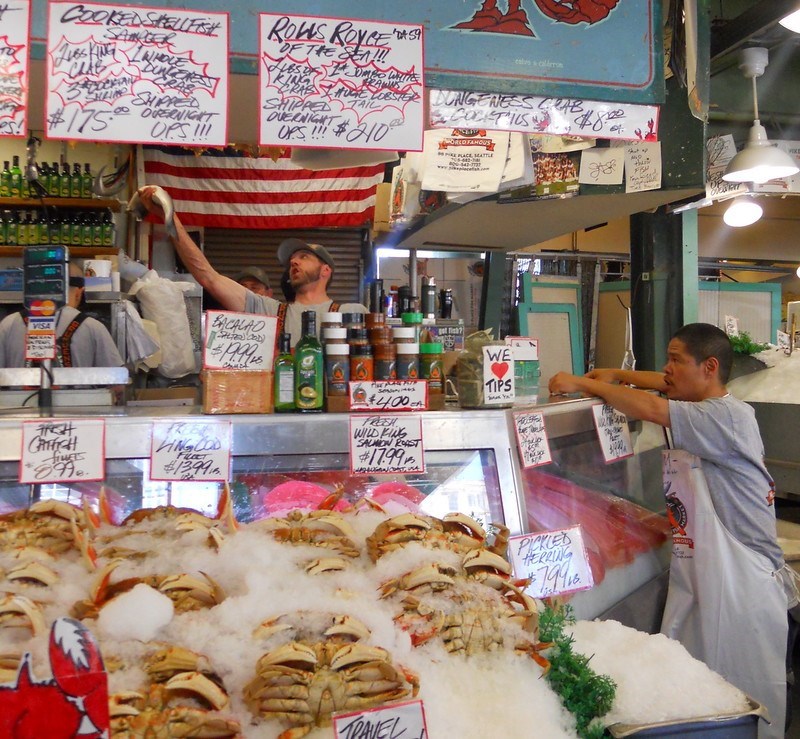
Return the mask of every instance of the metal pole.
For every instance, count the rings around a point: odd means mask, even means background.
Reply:
[[[412,300],[418,297],[417,292],[418,292],[417,285],[417,254],[416,249],[409,249],[409,286],[411,289]]]
[[[52,415],[52,359],[42,359],[40,367],[40,383],[39,400],[40,416],[48,416]]]

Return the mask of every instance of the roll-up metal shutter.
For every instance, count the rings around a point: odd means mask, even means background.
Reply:
[[[207,228],[204,235],[204,253],[218,272],[233,277],[245,267],[256,266],[261,268],[267,273],[275,298],[282,299],[280,280],[283,269],[279,263],[276,254],[279,244],[284,240],[291,237],[322,244],[330,252],[335,262],[336,268],[328,295],[337,302],[364,302],[366,291],[364,287],[364,256],[361,251],[368,245],[368,231],[361,229],[323,229],[298,231],[282,230],[213,229]]]

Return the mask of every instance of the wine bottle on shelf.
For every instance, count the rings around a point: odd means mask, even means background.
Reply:
[[[17,244],[24,246],[28,245],[28,215],[27,211],[23,210],[18,213],[17,236]]]
[[[77,162],[73,164],[73,169],[71,174],[70,187],[70,197],[75,198],[82,198],[82,175],[80,166]]]
[[[323,377],[323,354],[322,347],[316,335],[316,312],[312,310],[302,312],[302,336],[295,348],[295,404],[298,412],[321,412],[324,404]]]
[[[23,181],[22,172],[19,165],[19,156],[14,154],[10,174],[10,197],[21,198],[22,194]]]
[[[70,211],[62,209],[60,215],[59,238],[58,240],[61,245],[71,245],[71,216]]]
[[[60,197],[60,169],[57,162],[53,161],[49,169],[47,189],[51,197]]]
[[[60,197],[69,198],[71,195],[71,176],[68,164],[63,162],[59,182],[59,193]]]
[[[91,199],[93,195],[93,176],[90,169],[90,165],[88,162],[84,164],[84,170],[81,176],[81,198]]]
[[[279,352],[274,363],[273,391],[275,412],[293,412],[295,408],[294,392],[295,378],[295,362],[290,347],[291,336],[287,333],[281,333],[279,343]]]
[[[0,197],[10,197],[11,190],[10,189],[11,177],[10,164],[9,160],[5,160],[2,172],[0,172]]]
[[[110,208],[107,208],[103,215],[102,222],[102,245],[107,247],[114,246],[114,223],[113,214]]]

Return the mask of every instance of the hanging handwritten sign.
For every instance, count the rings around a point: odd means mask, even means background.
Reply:
[[[545,429],[543,414],[536,412],[513,413],[518,448],[520,452],[523,467],[528,468],[550,463],[552,460],[548,441]]]
[[[26,334],[25,360],[33,360],[55,359],[56,354],[56,321],[55,316],[29,316],[27,325]]]
[[[625,149],[624,161],[626,193],[639,192],[661,188],[662,167],[661,156],[661,143],[657,141],[646,141],[635,144],[627,145]]]
[[[47,138],[225,146],[227,139],[228,65],[228,13],[113,4],[64,2],[56,0],[49,3],[47,66],[46,134]]]
[[[23,421],[22,434],[22,451],[20,460],[19,479],[21,483],[35,483],[103,480],[105,475],[105,423],[103,419],[44,419],[32,421]]]
[[[349,382],[350,410],[406,411],[427,410],[428,406],[428,397],[427,392],[428,384],[426,380],[393,380],[389,381]]]
[[[530,580],[525,591],[536,599],[575,592],[591,588],[594,584],[580,525],[571,528],[509,537],[508,549],[515,577]]]
[[[350,417],[350,458],[351,474],[408,473],[425,471],[422,428],[422,422],[419,416],[401,415],[358,415]]]
[[[659,108],[654,105],[639,105],[504,93],[488,93],[433,89],[430,92],[430,121],[433,128],[482,128],[495,130],[627,140],[655,140],[658,132]]]
[[[483,346],[483,384],[484,404],[488,405],[513,403],[515,397],[513,359],[512,348],[507,346]]]
[[[420,151],[422,147],[423,117],[423,26],[416,25],[324,17],[262,13],[260,17],[260,144],[267,145]]]
[[[29,0],[4,0],[0,5],[0,91],[0,136],[24,136],[26,132],[27,104],[27,96],[29,80],[28,60],[29,56],[29,33],[31,4]]]
[[[734,316],[729,315],[725,315],[724,319],[725,327],[725,333],[729,336],[738,337],[740,332],[739,331],[739,323],[738,319]]]
[[[271,370],[273,365],[275,342],[277,327],[277,318],[243,313],[223,311],[208,311],[206,315],[206,330],[203,348],[204,368],[212,369]]]
[[[632,445],[626,416],[608,404],[592,406],[593,417],[605,462],[607,463],[633,455]]]
[[[231,441],[231,425],[229,421],[193,421],[155,422],[152,426],[150,480],[228,481],[229,476]]]
[[[421,700],[412,700],[360,711],[337,714],[333,716],[334,739],[363,739],[368,737],[380,739],[427,739],[429,735],[426,724],[423,704]]]
[[[791,339],[790,335],[788,333],[778,330],[777,329],[776,336],[776,343],[779,349],[783,349],[785,352],[790,353],[792,348]]]

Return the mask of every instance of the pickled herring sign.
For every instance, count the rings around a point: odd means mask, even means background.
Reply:
[[[29,30],[30,20],[30,2],[26,0],[6,0],[0,3],[0,136],[23,136],[26,132],[26,112],[28,83]]]
[[[48,26],[46,134],[48,138],[224,146],[227,140],[228,65],[228,14],[218,13],[90,3],[50,2]]]
[[[422,147],[423,119],[423,29],[421,25],[263,13],[260,17],[260,144],[265,145],[419,151]]]

